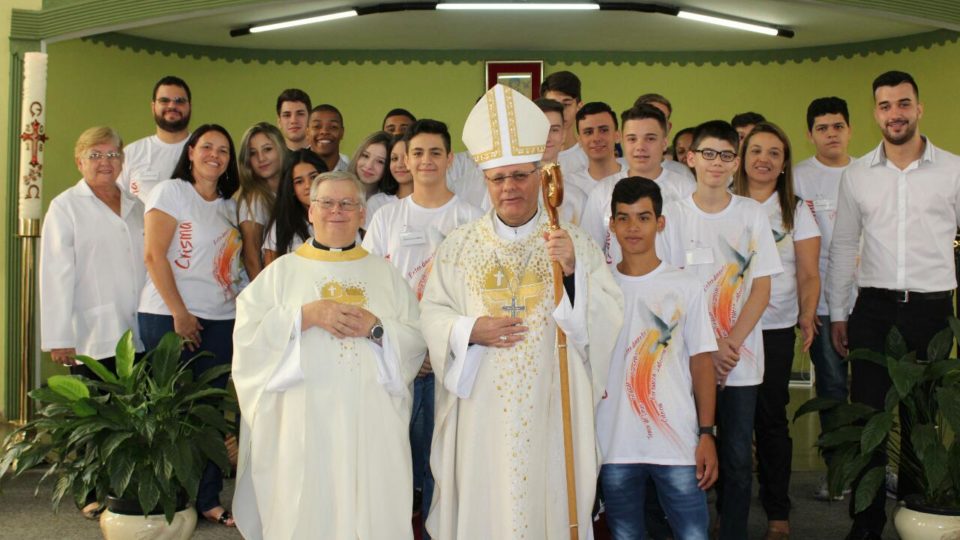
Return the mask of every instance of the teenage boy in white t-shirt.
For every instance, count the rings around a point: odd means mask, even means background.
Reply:
[[[384,257],[400,270],[419,300],[431,271],[435,251],[448,234],[461,225],[479,218],[483,214],[479,209],[465,202],[447,188],[446,172],[453,159],[450,135],[446,125],[439,121],[423,119],[411,125],[404,137],[407,150],[406,164],[413,178],[414,189],[411,195],[381,207],[374,216],[363,240],[363,248],[375,255]],[[434,377],[428,357],[414,382],[414,399],[410,427],[411,448],[413,456],[415,499],[423,502],[419,523],[425,523],[433,493],[433,479],[429,467],[430,449],[434,423]]]
[[[746,539],[752,482],[752,435],[758,389],[763,377],[763,354],[761,330],[758,323],[769,302],[772,275],[783,271],[766,213],[756,201],[731,194],[727,188],[739,164],[738,154],[739,136],[729,123],[717,120],[698,125],[687,159],[697,175],[697,189],[691,196],[669,205],[664,212],[666,223],[664,233],[658,237],[657,253],[666,261],[696,275],[703,284],[718,346],[712,360],[720,387],[717,398],[718,454],[720,469],[718,491],[719,539],[724,540]]]
[[[686,540],[707,539],[709,520],[705,491],[715,483],[718,474],[715,434],[716,381],[711,354],[717,347],[701,284],[696,277],[658,259],[654,241],[664,225],[660,188],[648,178],[630,177],[619,181],[612,192],[610,228],[614,230],[624,259],[610,269],[623,292],[625,309],[624,322],[611,363],[605,392],[597,410],[597,432],[602,455],[600,479],[608,523],[614,538],[646,538],[645,507],[648,479],[652,479],[675,537]]]
[[[826,275],[830,246],[837,215],[837,204],[841,175],[853,161],[847,150],[851,134],[847,103],[839,97],[821,97],[812,101],[807,110],[808,139],[814,144],[816,151],[815,155],[796,165],[793,172],[795,194],[802,199],[813,212],[821,233],[819,269],[822,282]],[[815,387],[817,395],[844,401],[848,398],[847,365],[834,348],[830,338],[831,319],[825,297],[826,287],[822,286],[816,313],[820,323],[820,332],[815,335],[809,352],[815,371]],[[825,479],[813,494],[817,500],[831,500]],[[857,291],[853,288],[849,305],[853,306]],[[828,414],[820,413],[821,427]],[[824,451],[824,458],[829,464],[830,454]],[[844,499],[842,494],[835,499]]]
[[[540,89],[540,97],[560,102],[563,107],[562,117],[563,121],[563,135],[562,148],[558,155],[557,160],[565,174],[587,168],[588,158],[580,145],[576,130],[576,113],[583,105],[581,90],[581,81],[575,74],[569,71],[559,71],[547,76],[542,83]]]
[[[684,198],[694,192],[695,185],[686,178],[663,167],[662,155],[667,145],[667,121],[661,110],[651,105],[641,104],[625,111],[621,115],[623,149],[628,169],[604,180],[589,194],[584,214],[582,227],[598,244],[604,252],[608,264],[617,264],[621,259],[619,243],[614,240],[609,226],[611,215],[610,198],[616,184],[623,178],[636,176],[653,180],[660,187],[663,200],[665,204]]]
[[[583,105],[576,113],[576,123],[580,145],[584,150],[589,160],[587,168],[576,171],[563,171],[565,184],[574,184],[589,196],[590,192],[604,180],[625,171],[627,167],[621,164],[616,157],[616,145],[620,140],[618,120],[610,106],[602,102],[593,102]]]

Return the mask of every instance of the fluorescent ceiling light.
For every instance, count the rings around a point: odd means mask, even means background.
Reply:
[[[692,20],[721,26],[763,34],[771,36],[778,36],[779,30],[775,28],[728,19],[680,10],[677,15],[680,18]]]
[[[493,10],[498,11],[541,10],[545,11],[576,10],[582,11],[591,10],[599,10],[601,5],[594,3],[439,3],[436,7],[437,10]]]
[[[281,22],[254,26],[249,29],[249,33],[258,33],[306,25],[358,16],[357,10],[351,10],[323,15],[312,17]]]

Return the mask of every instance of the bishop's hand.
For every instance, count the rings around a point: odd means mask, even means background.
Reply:
[[[343,339],[348,337],[363,338],[368,336],[377,319],[372,313],[361,307],[343,304],[330,300],[318,300],[302,305],[302,330],[317,326],[324,329],[338,339]]]
[[[565,277],[574,274],[576,261],[574,245],[569,233],[561,228],[543,234],[546,242],[547,253],[551,260],[559,263]]]
[[[477,344],[489,347],[509,348],[523,339],[528,327],[522,325],[522,319],[513,317],[497,317],[481,316],[476,321],[471,332],[469,340],[470,344]]]

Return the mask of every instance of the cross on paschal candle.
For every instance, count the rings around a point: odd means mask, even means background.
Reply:
[[[37,120],[33,120],[29,126],[29,130],[24,132],[20,135],[20,139],[26,141],[31,141],[31,157],[30,162],[31,166],[36,166],[40,163],[38,158],[40,145],[45,142],[48,138],[41,130],[41,125]]]
[[[509,305],[502,306],[502,310],[509,313],[511,317],[517,317],[518,313],[525,311],[525,306],[521,305],[517,306],[517,298],[513,297],[511,300],[511,304]]]

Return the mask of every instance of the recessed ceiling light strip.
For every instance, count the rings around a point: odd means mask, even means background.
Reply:
[[[479,10],[502,11],[525,11],[529,10],[546,11],[577,11],[600,10],[600,4],[594,3],[438,3],[436,9],[439,10]]]

